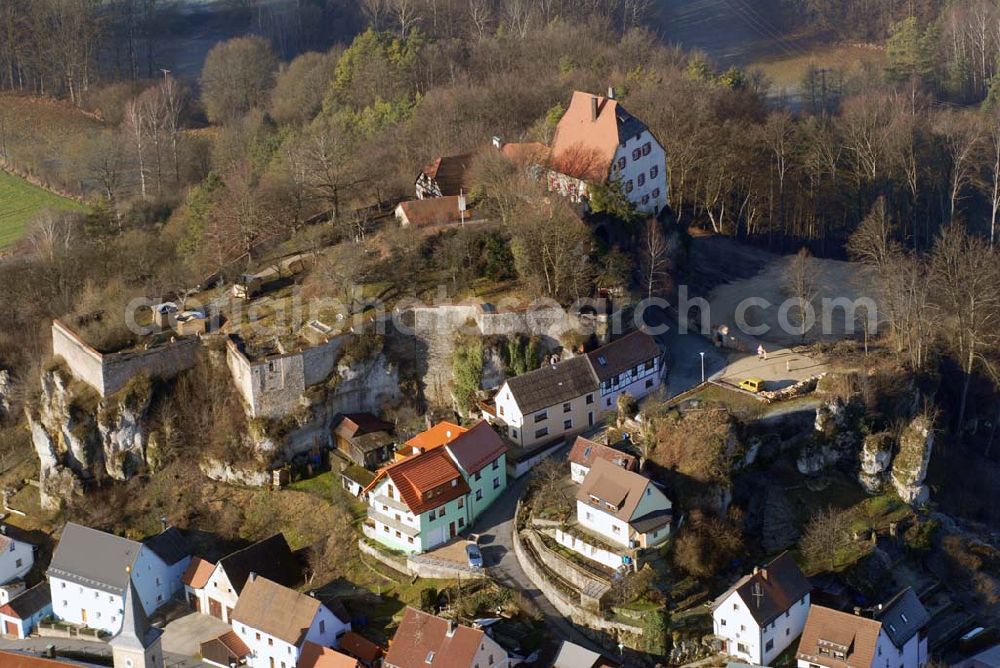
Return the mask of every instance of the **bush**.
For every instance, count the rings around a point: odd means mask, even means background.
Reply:
[[[932,548],[935,535],[940,527],[940,522],[934,518],[930,520],[918,522],[914,524],[905,531],[904,536],[905,545],[912,550],[920,552],[927,552]]]
[[[420,607],[423,611],[436,614],[438,602],[438,591],[432,587],[421,589],[420,594]]]
[[[676,566],[693,576],[702,579],[712,577],[718,574],[734,559],[738,558],[745,550],[739,527],[718,518],[710,517],[698,521],[694,521],[682,530],[675,543],[673,554],[673,561]]]

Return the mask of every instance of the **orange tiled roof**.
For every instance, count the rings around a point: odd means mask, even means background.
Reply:
[[[380,470],[373,481],[365,488],[365,492],[369,492],[377,486],[384,477],[388,476],[398,490],[401,498],[413,514],[420,514],[469,493],[470,489],[456,466],[444,450],[437,448],[408,458]]]
[[[310,641],[306,641],[297,664],[297,668],[356,668],[360,665],[356,659],[333,649],[321,646]]]
[[[215,564],[199,557],[195,557],[191,561],[184,573],[182,577],[182,582],[194,589],[201,589],[206,585],[215,568]]]
[[[425,431],[420,433],[406,441],[405,445],[419,448],[425,452],[449,443],[468,430],[468,429],[446,421],[442,421]]]

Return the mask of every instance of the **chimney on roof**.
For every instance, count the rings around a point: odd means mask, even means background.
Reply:
[[[499,136],[492,136],[492,143],[495,148],[499,150],[503,148],[503,139]]]
[[[8,528],[6,524],[2,524],[1,526],[0,524],[0,535],[7,535]]]
[[[161,524],[161,531],[166,531],[168,527],[168,518],[165,516],[161,516],[160,520]]]
[[[766,567],[760,569],[760,574],[763,580],[766,581],[768,580],[768,572]]]
[[[609,86],[608,90],[608,94],[607,96],[609,100],[614,100],[615,98],[615,89],[613,86]]]
[[[760,570],[759,566],[754,566],[753,573],[753,575],[757,575],[760,571]]]
[[[592,122],[596,122],[598,117],[598,97],[595,96],[591,96],[591,118]]]
[[[250,571],[247,578],[247,582],[250,583],[254,582],[255,578],[256,578],[256,574],[254,571]]]
[[[447,637],[453,637],[457,629],[457,623],[454,619],[449,619],[448,624]]]

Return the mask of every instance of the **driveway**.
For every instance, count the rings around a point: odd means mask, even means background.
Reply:
[[[649,308],[644,312],[643,321],[647,326],[659,328],[668,327],[667,331],[654,337],[666,353],[667,378],[666,383],[668,397],[673,397],[683,393],[700,384],[702,380],[702,353],[704,353],[705,375],[706,380],[723,371],[729,360],[707,338],[695,332],[679,333],[677,325],[677,319],[673,312],[655,306]]]
[[[165,626],[162,640],[163,650],[185,656],[194,656],[199,652],[201,643],[214,638],[231,629],[230,625],[212,616],[192,612],[173,620]]]

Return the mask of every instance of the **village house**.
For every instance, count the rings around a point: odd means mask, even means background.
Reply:
[[[593,428],[606,414],[617,410],[617,398],[625,391],[638,400],[656,391],[661,385],[663,372],[661,351],[654,338],[643,332],[636,331],[603,346],[587,354],[569,358],[507,380],[498,391],[491,406],[487,406],[484,416],[499,427],[509,440],[526,449],[557,441]]]
[[[557,126],[548,160],[548,189],[576,201],[586,200],[594,186],[610,185],[618,187],[639,212],[657,216],[667,205],[666,155],[663,147],[646,125],[632,115],[615,99],[613,90],[605,97],[578,91],[574,92],[569,107]]]
[[[468,175],[473,156],[469,153],[460,155],[440,157],[423,167],[415,182],[415,192],[417,199],[421,200],[430,198],[453,197],[460,195],[463,191],[468,191],[469,181]]]
[[[853,614],[815,605],[810,609],[796,656],[799,668],[923,668],[929,661],[926,628],[931,618],[912,589],[906,588],[887,602],[866,613],[858,608]]]
[[[279,533],[225,556],[215,564],[200,558],[195,558],[183,575],[183,582],[188,603],[195,611],[212,616],[229,623],[240,596],[252,573],[286,586],[295,586],[302,581],[301,567],[292,553],[283,535]]]
[[[634,331],[587,354],[588,359],[600,384],[600,400],[604,411],[610,412],[617,409],[617,400],[620,395],[627,393],[637,399],[644,397],[656,391],[661,386],[663,354],[654,338],[642,331]]]
[[[712,608],[714,632],[724,643],[724,650],[728,655],[755,665],[767,666],[800,636],[809,614],[811,585],[798,567],[790,554],[786,552],[780,555],[765,566],[754,569],[753,573],[745,576],[715,601]]]
[[[392,458],[394,441],[391,435],[393,425],[383,421],[368,413],[352,413],[342,415],[333,430],[336,449],[357,465],[372,470]]]
[[[34,563],[34,545],[14,536],[8,525],[0,525],[0,584],[6,584],[23,578],[31,569]],[[4,603],[8,600],[0,600],[0,603]]]
[[[232,615],[231,623],[234,631],[250,651],[246,658],[249,668],[296,668],[307,641],[323,647],[337,647],[342,636],[351,629],[350,622],[339,618],[332,610],[313,596],[303,594],[258,575],[250,573]]]
[[[384,668],[506,668],[510,665],[507,653],[482,630],[472,628],[408,607],[391,642],[384,661]]]
[[[147,614],[151,614],[170,600],[181,587],[181,577],[191,560],[176,529],[171,529],[142,543],[69,522],[65,527],[47,572],[51,593],[53,615],[64,622],[93,628],[114,634],[121,628],[125,594],[130,582],[134,584],[138,598]]]
[[[52,614],[50,587],[47,581],[42,582],[23,592],[2,606],[0,606],[0,629],[5,637],[23,639],[29,636],[37,626],[39,621]]]
[[[595,459],[577,494],[577,521],[583,527],[599,535],[610,543],[631,548],[648,548],[660,545],[669,537],[672,518],[672,503],[660,489],[648,478],[638,473],[627,470],[605,459]]]
[[[410,456],[379,471],[374,480],[364,491],[369,504],[365,534],[391,548],[409,553],[424,552],[450,540],[469,527],[506,489],[506,445],[487,422],[481,422],[471,429],[463,431],[446,443],[441,443],[440,432],[421,442],[439,445]]]
[[[593,464],[599,458],[610,462],[628,471],[638,471],[638,460],[634,456],[607,445],[601,444],[578,435],[567,457],[570,463],[571,479],[579,485],[583,483]]]

